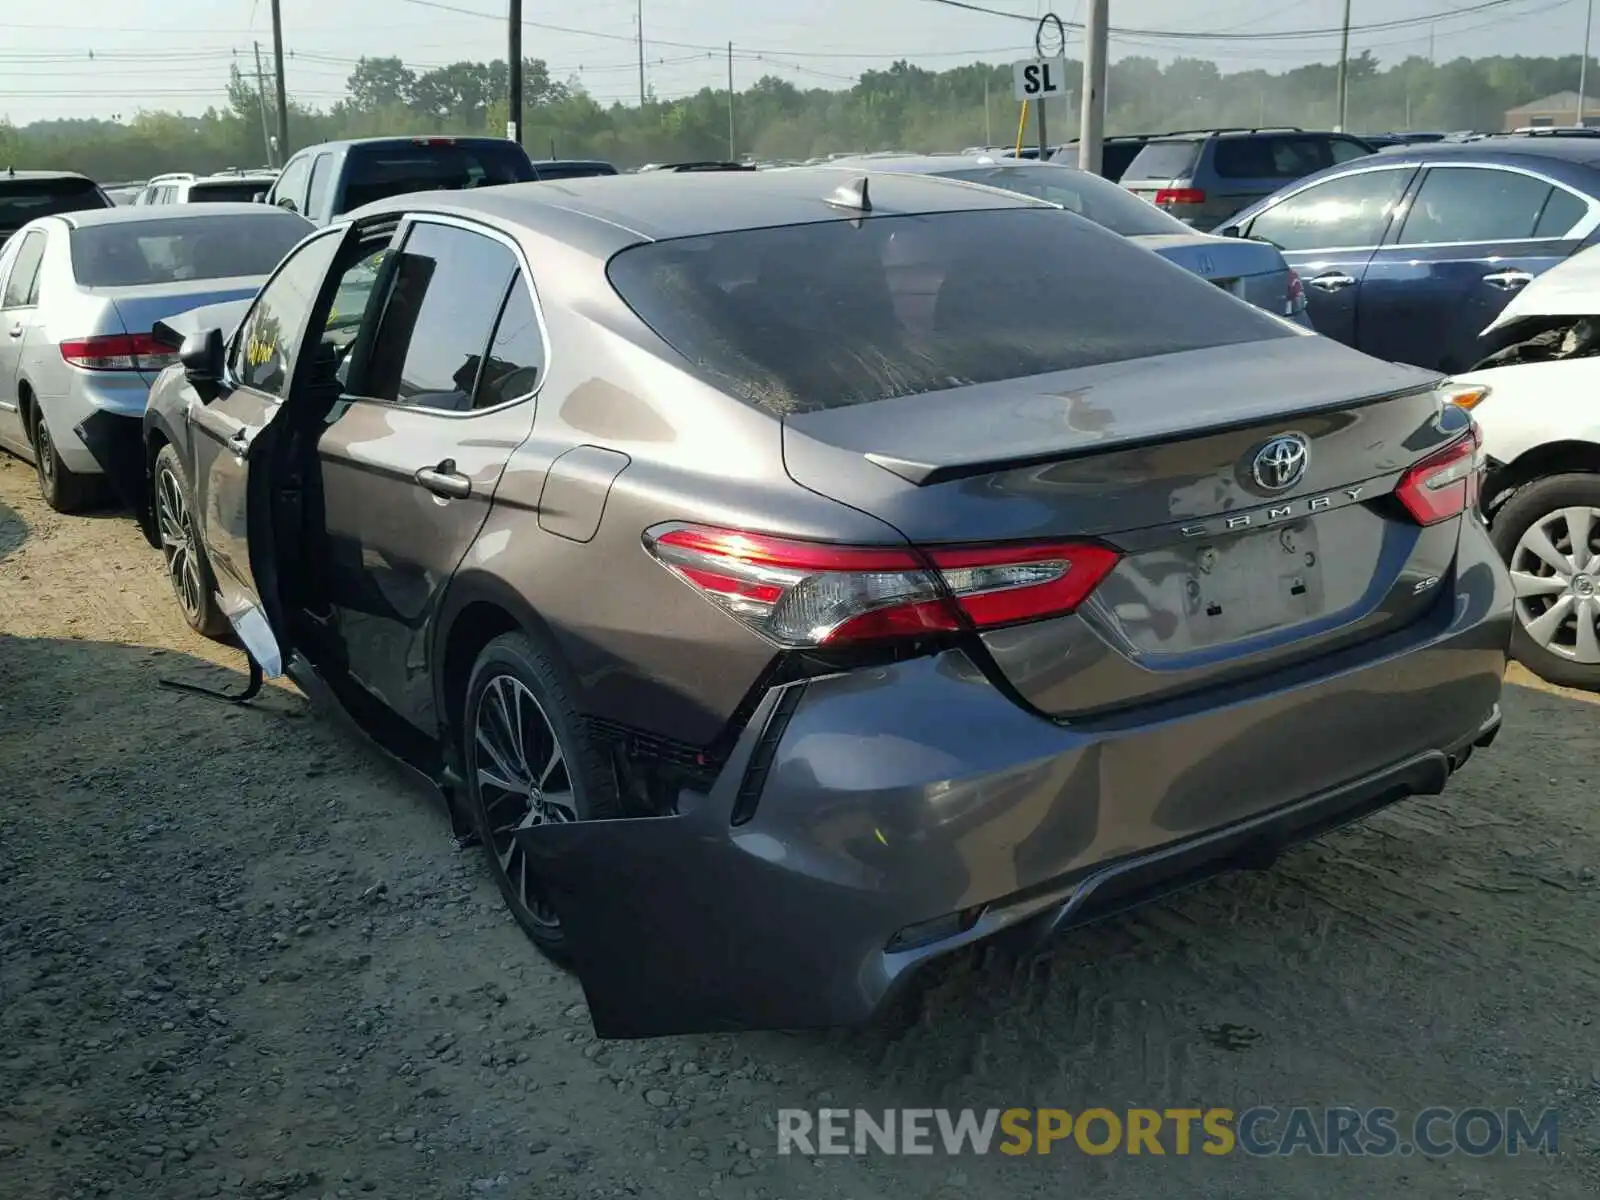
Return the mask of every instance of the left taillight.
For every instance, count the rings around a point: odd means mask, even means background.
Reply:
[[[1080,605],[1118,562],[1118,552],[1096,544],[1073,542],[922,547],[836,545],[705,526],[672,524],[646,531],[644,546],[661,564],[711,602],[781,648],[795,649],[834,646],[1021,623],[1070,613]]]
[[[179,361],[177,351],[160,343],[150,334],[133,335],[106,335],[61,341],[60,349],[63,360],[70,365],[95,371],[158,371]]]
[[[1485,463],[1481,452],[1482,434],[1475,420],[1466,434],[1441,450],[1409,468],[1402,477],[1395,494],[1413,518],[1421,525],[1434,525],[1466,512],[1478,503]]]
[[[1287,273],[1287,286],[1285,302],[1285,316],[1293,317],[1299,315],[1305,311],[1307,307],[1306,295],[1303,283],[1297,272],[1290,268]]]

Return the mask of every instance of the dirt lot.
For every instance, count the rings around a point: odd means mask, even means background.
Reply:
[[[1202,1195],[1282,1198],[1398,1195],[1512,1198],[1594,1195],[1600,1187],[1600,712],[1582,699],[1517,685],[1507,689],[1507,733],[1440,798],[1417,800],[1292,855],[1270,873],[1225,879],[1152,909],[1075,935],[1022,971],[983,955],[959,961],[929,985],[914,1026],[826,1035],[714,1037],[604,1044],[591,1038],[576,982],[548,967],[518,935],[473,852],[457,852],[429,801],[285,688],[243,711],[156,688],[159,676],[226,683],[239,660],[183,628],[153,554],[122,515],[61,519],[39,504],[28,467],[0,461],[0,1197],[473,1197],[953,1197]],[[1050,1157],[780,1158],[772,1125],[782,1107],[1246,1106],[1260,1104],[1559,1108],[1558,1155],[1424,1158],[1092,1157],[1060,1145]]]

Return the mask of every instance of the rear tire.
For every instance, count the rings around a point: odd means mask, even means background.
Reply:
[[[1490,532],[1497,551],[1511,570],[1516,598],[1512,656],[1539,677],[1557,685],[1600,691],[1600,521],[1600,474],[1573,473],[1545,477],[1517,490],[1494,514]]]
[[[480,652],[470,675],[463,708],[462,755],[470,807],[492,874],[516,922],[542,952],[564,966],[571,960],[571,942],[511,832],[536,824],[621,817],[622,809],[611,764],[589,735],[557,659],[529,635],[518,632],[498,636]]]
[[[101,476],[75,473],[62,462],[44,415],[36,406],[30,437],[34,452],[36,472],[42,497],[53,510],[65,514],[80,513],[96,505],[104,495]]]
[[[230,625],[217,604],[215,579],[194,525],[192,495],[181,460],[171,444],[162,447],[153,464],[151,488],[151,520],[159,542],[167,575],[180,609],[190,627],[207,638],[222,639],[230,630]]]

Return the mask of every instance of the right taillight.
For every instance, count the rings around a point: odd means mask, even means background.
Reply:
[[[991,628],[1071,613],[1118,562],[1118,552],[1093,543],[1065,542],[943,547],[845,546],[719,528],[674,524],[647,531],[644,545],[659,562],[713,603],[781,648],[800,649],[949,632],[968,627]]]
[[[1468,432],[1454,442],[1408,469],[1402,477],[1396,489],[1396,495],[1414,519],[1421,525],[1433,525],[1459,515],[1477,504],[1484,465],[1480,453],[1482,442],[1480,429],[1474,421]]]
[[[1206,203],[1206,194],[1204,190],[1192,188],[1161,188],[1155,194],[1154,203],[1158,206],[1185,205],[1199,205]]]

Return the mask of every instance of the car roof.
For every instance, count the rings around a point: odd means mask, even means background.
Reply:
[[[944,171],[991,167],[1035,169],[1077,170],[1075,166],[1067,163],[1001,156],[995,153],[970,153],[913,155],[884,159],[837,160],[832,166],[859,166],[864,171],[874,170],[901,173],[936,175]]]
[[[828,202],[836,190],[866,178],[872,213],[896,215],[1001,209],[1055,209],[1045,201],[935,177],[904,173],[899,159],[893,167],[842,169],[833,165],[736,172],[654,172],[513,184],[385,198],[356,211],[352,218],[416,210],[478,214],[541,232],[569,228],[574,215],[611,228],[614,249],[641,239],[661,240],[741,230],[859,218],[859,210]]]
[[[133,206],[75,211],[56,215],[56,219],[64,221],[74,228],[87,228],[126,223],[156,222],[201,216],[258,216],[283,212],[275,207],[252,203],[214,203],[191,205],[185,204]]]
[[[1562,137],[1500,136],[1457,142],[1429,142],[1390,147],[1378,152],[1386,159],[1415,159],[1419,161],[1452,158],[1478,159],[1513,162],[1519,159],[1548,160],[1552,159],[1583,164],[1600,162],[1600,138],[1580,137]]]
[[[20,170],[12,168],[0,173],[0,184],[12,180],[77,180],[92,182],[89,178],[81,173],[63,170]]]
[[[333,149],[432,144],[466,144],[470,145],[497,144],[507,144],[507,139],[483,135],[441,135],[418,134],[410,135],[343,139],[317,143],[302,148],[298,153],[314,150],[319,151]]]

